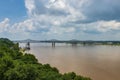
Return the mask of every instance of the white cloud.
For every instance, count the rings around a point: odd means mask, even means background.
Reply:
[[[1,22],[0,23],[0,33],[7,31],[9,27],[9,20],[10,19],[6,18]]]
[[[60,27],[52,27],[48,33],[49,34],[54,34],[52,35],[56,34],[61,35],[65,35],[67,33],[71,33],[75,32],[75,28],[71,27],[66,28]]]
[[[50,0],[48,4],[45,6],[48,8],[60,9],[64,9],[66,6],[65,2],[63,1],[65,0],[56,0],[58,1],[54,0]]]
[[[92,4],[93,3],[91,2],[95,0],[90,1],[88,0],[25,0],[25,6],[27,10],[28,16],[28,18],[23,21],[17,23],[11,24],[10,25],[10,20],[7,18],[1,22],[0,23],[0,33],[7,31],[8,32],[13,35],[13,34],[26,36],[33,37],[37,37],[32,35],[35,35],[44,37],[48,37],[51,36],[51,38],[61,36],[62,39],[69,37],[70,38],[74,37],[75,38],[84,38],[80,36],[85,36],[87,33],[87,35],[86,39],[90,34],[90,36],[94,36],[95,34],[100,33],[105,35],[108,33],[113,31],[113,32],[120,30],[120,22],[116,20],[109,20],[111,21],[100,20],[89,23],[81,23],[88,19],[88,16],[85,16],[87,15],[82,13],[84,12],[83,9],[84,9]],[[89,11],[91,10],[87,9],[85,9]],[[119,32],[115,32],[117,33]],[[102,36],[103,38],[103,35]]]
[[[83,31],[91,31],[92,34],[92,32],[105,33],[111,31],[120,30],[120,22],[113,20],[109,21],[98,21],[91,23],[84,24],[80,24],[81,27],[79,28]]]
[[[28,4],[25,4],[26,9],[27,8],[29,16],[30,15],[34,13],[32,13],[35,8],[35,4],[34,0],[24,0],[26,1],[24,2]]]
[[[45,0],[47,1],[41,0],[32,0],[32,2],[28,0],[25,1],[25,2],[27,10],[28,10],[28,14],[30,14],[29,17],[33,20],[34,27],[36,27],[36,29],[40,29],[44,27],[44,28],[48,29],[48,32],[46,33],[50,33],[50,31],[53,35],[53,33],[58,34],[62,34],[68,32],[68,33],[73,31],[74,33],[75,29],[76,28],[71,28],[71,27],[72,26],[70,26],[66,25],[67,24],[68,23],[74,21],[81,20],[85,19],[85,16],[77,9],[73,6],[71,5],[70,4],[68,0],[51,0],[49,1]],[[79,2],[81,6],[83,4],[83,0],[81,0]],[[35,6],[33,7],[31,9],[31,6]],[[79,1],[77,0],[76,0],[77,2]],[[70,27],[70,28],[71,29],[67,28]],[[30,13],[35,13],[33,14]],[[36,24],[38,25],[35,25]],[[65,25],[65,26],[62,25]]]

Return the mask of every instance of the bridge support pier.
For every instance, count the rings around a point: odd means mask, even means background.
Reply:
[[[75,47],[77,46],[77,43],[72,43],[72,46]]]
[[[52,42],[52,47],[55,47],[55,42]]]
[[[87,45],[85,44],[87,43],[83,42],[83,46]]]
[[[28,50],[30,50],[30,42],[27,42],[26,45],[25,49]]]

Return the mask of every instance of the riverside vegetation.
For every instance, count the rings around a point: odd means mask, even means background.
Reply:
[[[36,59],[34,55],[21,52],[18,44],[16,42],[16,44],[14,43],[8,39],[4,38],[0,38],[0,80],[92,80],[89,78],[77,75],[73,72],[63,74],[59,73],[58,69],[57,69],[54,67],[52,67],[48,64],[43,64],[39,63],[37,59]]]

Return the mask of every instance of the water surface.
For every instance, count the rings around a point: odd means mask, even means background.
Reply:
[[[76,47],[72,47],[71,45],[62,44],[57,44],[57,46],[55,48],[51,47],[51,44],[44,44],[38,43],[35,43],[31,44],[31,50],[30,52],[36,56],[40,63],[46,64],[47,63],[54,67],[57,67],[60,71],[61,73],[72,72],[72,71],[76,72],[76,73],[81,75],[90,77],[94,80],[120,80],[120,75],[119,77],[120,71],[120,46],[88,46],[84,46],[80,45]]]

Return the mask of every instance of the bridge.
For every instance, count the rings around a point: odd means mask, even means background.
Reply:
[[[63,44],[61,43],[71,44],[73,46],[77,46],[78,44],[87,45],[120,45],[120,41],[93,41],[89,40],[87,41],[73,40],[54,40],[56,39],[48,40],[32,40],[28,39],[26,40],[22,40],[14,41],[12,42],[19,43],[26,43],[26,48],[30,49],[30,43],[51,43],[51,46],[54,47],[56,46],[56,43],[60,43]]]

